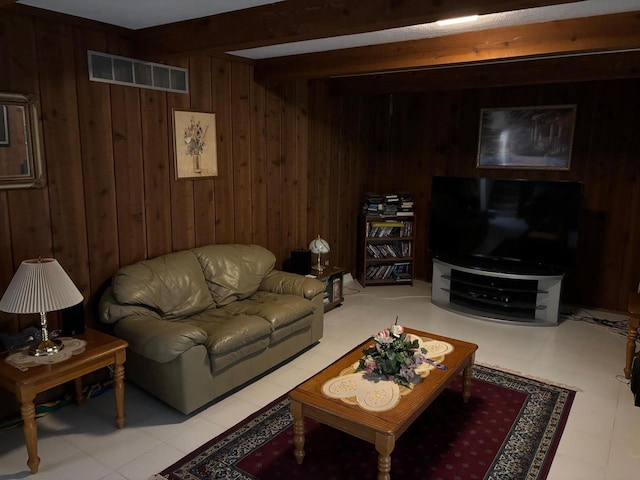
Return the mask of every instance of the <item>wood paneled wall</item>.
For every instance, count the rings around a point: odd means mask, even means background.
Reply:
[[[625,311],[628,292],[636,288],[640,275],[640,256],[635,253],[640,242],[640,141],[635,120],[640,104],[639,80],[606,81],[522,87],[385,95],[330,95],[327,84],[320,81],[265,85],[255,82],[251,64],[199,54],[170,59],[169,63],[190,69],[189,96],[88,81],[86,49],[129,55],[132,47],[121,31],[103,30],[94,24],[6,12],[0,18],[0,91],[38,94],[40,98],[46,188],[0,191],[0,292],[6,288],[21,260],[39,255],[56,257],[84,294],[88,325],[94,325],[98,297],[120,266],[173,251],[211,243],[256,243],[273,250],[280,266],[292,249],[304,247],[320,233],[333,247],[328,260],[355,273],[357,218],[364,192],[408,190],[415,194],[417,221],[416,277],[430,280],[430,258],[426,247],[431,176],[457,175],[579,180],[585,182],[585,209],[580,244],[579,266],[566,283],[567,300],[580,305]],[[578,112],[572,164],[569,172],[482,170],[475,168],[479,111],[482,107],[577,103]],[[217,114],[218,176],[212,179],[174,181],[171,108],[213,111]],[[0,331],[14,333],[37,321],[36,317],[0,314]],[[60,326],[54,315],[53,328]]]
[[[85,296],[87,323],[94,326],[98,298],[118,268],[136,261],[187,248],[214,243],[257,243],[274,251],[279,266],[291,250],[307,245],[310,239],[307,232],[307,133],[308,89],[305,81],[266,87],[253,82],[253,68],[249,64],[201,55],[173,58],[168,63],[189,69],[190,95],[93,82],[88,80],[87,49],[125,55],[131,54],[130,41],[118,31],[100,29],[96,24],[62,20],[6,11],[0,18],[0,91],[38,94],[40,101],[46,187],[39,189],[0,190],[0,293],[4,291],[22,259],[40,256],[55,256]],[[218,176],[211,179],[174,181],[171,108],[213,111],[217,117]],[[0,332],[14,333],[37,321],[37,317],[0,314]],[[55,314],[50,318],[52,329],[60,326]]]
[[[310,110],[312,145],[316,142],[312,137],[317,134],[326,148],[310,151],[311,165],[333,161],[320,155],[328,155],[328,147],[343,155],[346,161],[364,164],[365,177],[354,176],[348,179],[349,194],[359,191],[358,203],[366,190],[382,193],[406,190],[414,193],[417,219],[416,238],[416,277],[431,281],[431,259],[427,247],[431,177],[437,175],[584,181],[584,208],[580,235],[577,269],[568,275],[564,292],[566,301],[573,304],[626,312],[629,292],[636,290],[640,279],[640,139],[637,129],[637,113],[640,108],[640,80],[632,79],[501,88],[476,89],[370,96],[327,96],[325,110],[340,112],[332,121],[331,139],[314,124],[329,115]],[[577,117],[570,171],[477,169],[476,162],[480,108],[554,104],[577,104]],[[327,168],[329,178],[323,179],[323,184],[342,184],[341,169]],[[339,246],[347,246],[338,233],[345,225],[334,223],[329,238],[337,238]],[[353,256],[339,261],[354,268]],[[352,206],[342,207],[353,215],[358,213]]]

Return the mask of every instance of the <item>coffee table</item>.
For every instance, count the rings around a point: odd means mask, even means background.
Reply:
[[[304,417],[308,417],[373,444],[378,452],[378,480],[390,480],[391,454],[394,448],[396,440],[457,376],[462,372],[463,400],[466,404],[470,396],[471,372],[477,345],[454,339],[406,328],[405,332],[422,337],[450,343],[454,348],[453,352],[448,353],[443,363],[447,366],[447,370],[435,369],[407,395],[403,396],[394,408],[383,413],[364,410],[359,406],[346,403],[339,399],[329,398],[322,393],[322,387],[325,382],[339,376],[343,370],[357,362],[362,356],[362,350],[373,343],[370,339],[358,346],[328,367],[294,389],[289,393],[291,414],[294,418],[294,455],[297,463],[301,464],[305,455],[304,446]]]
[[[37,451],[37,430],[34,401],[36,394],[70,381],[74,381],[76,403],[83,404],[81,376],[114,364],[113,375],[116,413],[115,420],[118,428],[123,428],[125,419],[124,406],[124,370],[127,342],[87,327],[84,333],[73,337],[86,341],[85,350],[58,363],[29,367],[25,372],[5,362],[6,355],[0,356],[0,385],[15,394],[21,405],[20,409],[24,424],[23,429],[28,456],[27,464],[32,473],[37,473],[40,461]]]

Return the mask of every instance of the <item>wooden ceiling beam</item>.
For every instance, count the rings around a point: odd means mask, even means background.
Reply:
[[[593,54],[533,60],[535,61],[518,59],[459,66],[392,73],[334,78],[327,81],[331,94],[341,95],[380,94],[503,87],[508,86],[636,78],[640,78],[640,51],[617,53]]]
[[[640,11],[501,28],[441,37],[309,54],[275,58],[256,61],[255,78],[261,81],[279,81],[297,78],[323,78],[359,74],[381,73],[438,66],[464,64],[511,58],[530,58],[581,53],[613,51],[640,48]]]
[[[575,2],[576,0],[410,0],[311,0],[299,1],[290,0],[167,25],[137,30],[135,34],[138,45],[136,55],[145,58],[196,52],[218,53],[306,40],[367,32],[432,22],[441,19],[476,14],[485,14]]]

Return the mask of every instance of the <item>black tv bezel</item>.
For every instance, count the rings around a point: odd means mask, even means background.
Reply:
[[[434,258],[447,263],[463,267],[485,271],[492,271],[504,273],[539,275],[558,275],[566,273],[576,268],[577,263],[578,243],[574,249],[573,261],[569,263],[553,263],[541,261],[533,262],[525,259],[477,254],[463,254],[455,252],[445,252],[441,250],[435,250],[431,249],[432,237],[432,228],[429,224],[428,250]],[[579,191],[580,197],[576,220],[577,242],[579,242],[583,206],[584,190],[584,183],[580,181],[568,180],[552,180],[517,178],[473,177],[442,176],[438,175],[432,177],[431,194],[433,198],[433,183],[436,178],[441,178],[479,181],[483,179],[494,181],[509,182],[515,182],[569,184],[579,185]],[[429,206],[430,222],[433,217],[433,201],[431,198]]]

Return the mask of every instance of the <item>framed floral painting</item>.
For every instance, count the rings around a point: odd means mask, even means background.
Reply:
[[[185,110],[172,109],[173,113],[174,154],[175,164],[175,180],[207,178],[217,176],[217,157],[215,113]]]

